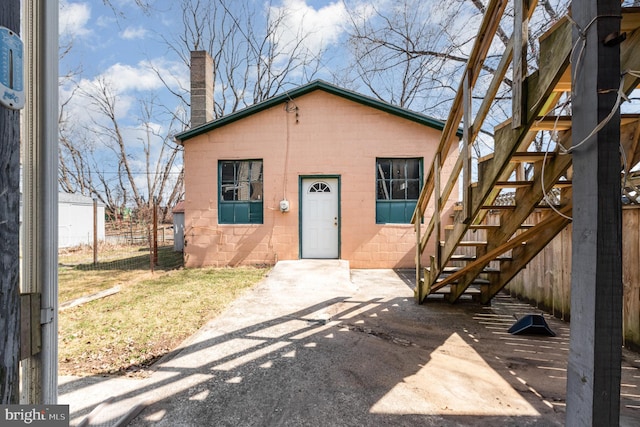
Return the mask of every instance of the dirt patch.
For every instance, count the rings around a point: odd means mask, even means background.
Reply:
[[[149,347],[142,353],[133,342],[123,347],[110,346],[104,347],[97,351],[84,352],[73,359],[67,358],[59,360],[59,375],[87,376],[94,375],[125,375],[129,377],[144,378],[150,374],[152,365],[177,346],[181,342],[177,340],[161,340],[154,345]],[[87,346],[91,345],[91,341],[86,341]]]

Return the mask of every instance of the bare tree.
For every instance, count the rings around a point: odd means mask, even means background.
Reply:
[[[445,117],[458,85],[460,74],[468,58],[468,54],[476,36],[474,23],[479,23],[487,2],[480,0],[458,0],[443,2],[415,0],[394,0],[383,3],[384,10],[374,6],[362,7],[361,3],[343,0],[350,17],[349,39],[352,61],[348,68],[353,86],[363,85],[375,96],[384,101],[439,117]],[[532,67],[536,67],[537,55],[537,37],[562,15],[568,4],[568,0],[543,1],[543,6],[531,20],[530,44]],[[503,23],[498,29],[497,36],[503,46],[495,46],[483,66],[483,72],[490,78],[509,39],[511,28]],[[507,77],[498,98],[507,101],[510,96],[511,81]]]
[[[152,9],[152,5],[153,1],[147,0],[135,0],[135,4],[145,13],[149,13]],[[103,0],[103,3],[107,6],[111,8],[113,12],[116,16],[125,17],[125,14],[117,6],[112,0]]]
[[[74,128],[63,103],[60,115],[60,139],[59,184],[64,191],[78,193],[96,197],[112,211],[132,204],[137,210],[150,206],[154,197],[162,204],[173,206],[182,195],[182,172],[178,164],[181,148],[171,141],[172,122],[163,127],[157,125],[154,99],[139,99],[139,125],[135,128],[123,127],[119,118],[117,93],[106,79],[101,78],[94,83],[78,89],[77,95],[88,100],[91,107],[91,123],[79,129]]]
[[[269,98],[286,89],[312,80],[321,66],[322,51],[314,51],[307,46],[308,33],[291,34],[284,24],[288,13],[284,8],[276,9],[269,3],[260,5],[264,10],[256,9],[252,1],[224,0],[181,0],[179,7],[182,19],[181,31],[164,39],[167,46],[188,68],[191,50],[207,50],[214,60],[214,119]],[[188,105],[188,88],[183,87],[178,90],[170,89],[178,99]],[[169,88],[171,76],[162,75],[158,69],[158,74]]]
[[[465,46],[472,42],[474,34],[467,34],[466,39],[457,34],[451,34],[457,16],[462,13],[464,1],[442,2],[438,7],[436,3],[413,0],[399,0],[382,9],[372,6],[364,8],[344,2],[350,17],[349,44],[352,55],[352,64],[347,68],[356,74],[352,77],[353,85],[363,84],[378,99],[404,107],[421,110],[443,116],[447,106],[441,104],[443,96],[452,98],[453,88],[457,87],[456,73],[466,62]],[[439,20],[431,18],[438,11]]]
[[[153,65],[153,69],[175,101],[160,103],[154,98],[139,100],[138,128],[123,127],[124,121],[118,117],[118,95],[108,81],[97,81],[93,87],[79,86],[61,103],[60,124],[60,185],[63,190],[97,197],[109,207],[115,208],[129,204],[142,208],[155,195],[170,205],[182,195],[181,153],[178,146],[172,143],[170,135],[188,128],[189,89],[181,78]],[[450,101],[457,90],[460,74],[476,35],[470,23],[479,22],[487,0],[455,0],[448,2],[413,0],[391,0],[380,3],[343,0],[349,19],[348,47],[353,57],[347,72],[334,71],[334,79],[358,91],[363,85],[369,93],[384,101],[442,118],[446,117]],[[167,45],[168,57],[175,57],[188,68],[191,50],[207,50],[214,59],[214,118],[218,118],[314,79],[324,64],[325,50],[311,45],[312,32],[302,26],[290,25],[292,12],[269,1],[256,8],[255,0],[181,0],[172,5],[181,19],[176,22],[175,33],[159,35]],[[530,36],[532,68],[536,66],[537,50],[535,38],[565,11],[568,0],[546,0],[532,20]],[[94,121],[87,127],[68,119],[68,110],[74,96],[90,101]],[[485,62],[481,80],[490,78],[512,30],[505,23],[498,31],[499,44]],[[510,81],[505,79],[498,96],[505,104],[495,104],[492,116],[499,120],[509,112]],[[153,1],[139,0],[137,4],[144,13],[153,13]],[[118,17],[126,18],[115,2],[103,0]],[[65,84],[82,75],[82,68],[65,74]],[[71,39],[62,44],[61,56],[74,47]],[[484,132],[492,132],[491,123]],[[163,123],[161,130],[153,123]],[[483,94],[475,94],[476,102]]]
[[[140,209],[148,205],[155,195],[164,205],[171,206],[182,197],[181,147],[172,142],[172,135],[187,128],[189,124],[185,113],[189,104],[189,90],[179,77],[152,66],[168,91],[174,96],[177,106],[157,102],[157,98],[139,99],[138,125],[134,130],[119,117],[119,94],[110,82],[103,77],[90,84],[82,80],[61,104],[60,117],[60,155],[59,182],[62,190],[96,197],[112,210],[128,205]],[[292,34],[285,28],[289,12],[284,8],[275,8],[270,4],[262,4],[263,9],[256,10],[251,0],[181,0],[177,6],[182,19],[174,35],[163,36],[169,51],[188,67],[191,50],[207,49],[214,59],[214,114],[216,118],[266,99],[286,89],[312,79],[318,71],[322,52],[309,47],[304,32]],[[77,98],[89,102],[91,123],[85,126],[69,118],[71,105]],[[136,2],[145,13],[152,13],[153,3],[145,0]],[[103,0],[119,17],[126,18],[114,2]],[[80,75],[68,72],[64,82],[67,87]],[[72,40],[61,51],[61,56],[73,47]]]

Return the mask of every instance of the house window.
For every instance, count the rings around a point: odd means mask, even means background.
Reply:
[[[409,223],[416,205],[421,190],[422,174],[422,158],[377,158],[376,163],[376,187],[377,191],[376,210],[376,223]]]
[[[263,224],[263,160],[237,160],[235,161],[219,161],[219,224]]]

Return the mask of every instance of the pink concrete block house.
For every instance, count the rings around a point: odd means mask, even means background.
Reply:
[[[315,81],[216,120],[211,120],[212,103],[211,58],[204,52],[193,52],[192,57],[192,128],[175,137],[184,147],[185,216],[184,243],[186,267],[274,264],[279,260],[310,259],[346,259],[352,268],[391,268],[414,267],[416,236],[410,222],[425,174],[438,147],[443,123],[426,116],[404,109],[319,81]]]

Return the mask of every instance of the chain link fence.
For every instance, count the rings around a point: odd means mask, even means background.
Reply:
[[[121,221],[107,224],[105,232],[105,239],[98,242],[98,246],[88,245],[80,245],[72,247],[59,249],[59,262],[61,266],[72,267],[82,270],[145,270],[149,271],[177,269],[183,266],[183,252],[174,250],[173,227],[166,225],[157,226],[157,233],[154,239],[154,228],[149,224],[130,221]]]

